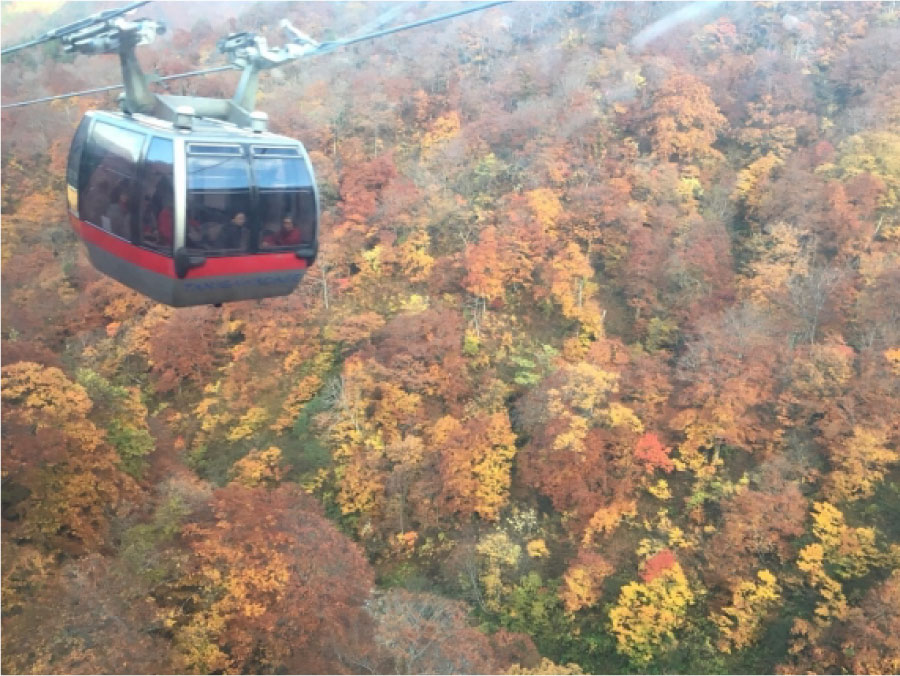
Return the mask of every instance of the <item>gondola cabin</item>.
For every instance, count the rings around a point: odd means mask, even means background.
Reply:
[[[76,132],[69,155],[67,173],[67,193],[70,222],[87,249],[90,261],[97,269],[150,298],[172,306],[192,306],[285,295],[294,290],[316,257],[319,204],[313,171],[305,148],[298,141],[265,131],[265,116],[256,113],[249,129],[224,121],[195,116],[190,109],[180,109],[172,122],[145,115],[97,111],[88,112]]]
[[[501,2],[483,3],[427,19],[343,39],[318,42],[293,26],[287,19],[280,21],[289,41],[273,49],[264,37],[248,32],[233,32],[216,42],[220,52],[227,55],[231,65],[158,78],[158,82],[230,69],[241,71],[234,96],[230,99],[153,93],[134,51],[138,46],[148,44],[165,31],[164,23],[145,18],[130,20],[123,18],[146,1],[142,0],[122,8],[107,10],[53,30],[36,39],[2,51],[6,54],[50,40],[60,40],[66,53],[118,55],[122,73],[121,112],[88,111],[72,141],[67,168],[67,199],[71,225],[85,244],[91,262],[98,270],[149,297],[172,306],[190,306],[286,295],[296,288],[318,251],[319,200],[310,160],[301,142],[266,131],[266,113],[254,112],[260,73],[304,57],[329,53],[340,47],[493,7]]]

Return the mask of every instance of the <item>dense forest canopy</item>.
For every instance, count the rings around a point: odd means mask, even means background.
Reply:
[[[509,4],[269,71],[262,77],[258,104],[276,131],[302,140],[310,151],[323,200],[320,258],[294,294],[283,298],[176,310],[157,304],[94,272],[66,222],[64,183],[69,138],[86,109],[114,106],[115,92],[2,112],[2,667],[6,673],[631,673],[900,672],[900,28],[896,2],[825,3],[547,3]],[[256,31],[278,45],[282,17],[322,40],[350,34],[394,5],[379,3],[154,3],[142,13],[171,23],[168,33],[138,52],[146,71],[166,75],[222,64],[215,41],[232,30]],[[51,43],[3,58],[3,103],[119,82],[118,59],[67,55]],[[4,47],[97,10],[102,3],[2,3]],[[236,73],[170,82],[168,92],[231,97]],[[410,3],[395,21],[415,20],[459,5]]]

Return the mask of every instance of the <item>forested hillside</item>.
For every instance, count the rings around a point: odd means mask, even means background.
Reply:
[[[310,151],[323,201],[320,257],[295,293],[284,298],[176,310],[154,303],[93,271],[67,223],[64,184],[68,142],[85,109],[115,106],[115,92],[2,112],[2,668],[5,673],[898,673],[900,665],[900,5],[885,3],[711,3],[701,16],[657,30],[679,3],[513,3],[289,65],[262,76],[258,108],[268,111],[273,130],[302,140]],[[349,34],[386,11],[388,3],[151,3],[144,14],[170,21],[169,32],[138,52],[147,71],[168,75],[225,63],[214,42],[232,30],[257,31],[278,45],[282,17],[322,40]],[[117,83],[116,57],[72,57],[50,44],[3,58],[3,103]],[[71,3],[48,15],[4,2],[3,46],[97,10],[97,3]],[[236,73],[171,82],[168,92],[232,96]],[[395,21],[413,21],[460,5],[410,3]]]

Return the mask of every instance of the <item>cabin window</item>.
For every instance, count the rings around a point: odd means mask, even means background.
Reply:
[[[141,211],[139,237],[142,246],[171,254],[173,244],[175,223],[173,179],[173,143],[170,139],[153,138],[149,145],[144,167],[144,177],[142,183]]]
[[[312,183],[311,178],[304,162],[298,158],[264,158],[256,157],[253,164],[257,182],[261,188],[272,189],[309,187]]]
[[[264,250],[294,249],[312,246],[315,238],[316,204],[310,174],[305,163],[299,158],[275,158],[259,152],[263,150],[277,150],[283,153],[289,149],[267,149],[255,148],[253,166],[259,190],[259,210],[261,227],[259,249]]]
[[[300,157],[300,152],[297,147],[291,146],[274,146],[270,147],[258,146],[253,146],[252,151],[254,157],[268,156],[289,157]]]
[[[137,168],[144,139],[143,135],[99,121],[94,124],[89,141],[84,148],[79,176],[79,212],[81,218],[120,237],[131,239],[131,228],[137,217]]]
[[[260,212],[262,225],[260,247],[263,250],[294,249],[312,246],[315,239],[316,205],[314,193],[308,190],[279,191],[275,192],[260,191]]]
[[[79,172],[85,143],[87,139],[90,123],[90,117],[85,117],[82,120],[73,139],[70,149],[67,167],[67,196],[68,206],[70,210],[78,214],[78,200]]]
[[[204,144],[192,143],[188,145],[188,153],[192,155],[233,156],[243,156],[243,150],[240,145],[224,144]]]
[[[253,238],[251,234],[253,226],[251,203],[251,189],[249,166],[245,158],[218,151],[202,155],[193,154],[188,156],[187,168],[188,178],[188,208],[186,230],[186,245],[188,249],[201,251],[208,255],[232,255],[249,252]],[[209,146],[220,150],[229,146]],[[192,146],[189,150],[197,152],[198,146]],[[198,147],[205,150],[205,146]]]

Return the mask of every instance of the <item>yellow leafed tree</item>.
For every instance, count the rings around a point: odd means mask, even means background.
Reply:
[[[504,572],[516,569],[521,555],[521,546],[513,542],[505,532],[497,531],[483,537],[477,545],[476,550],[482,562],[482,571],[479,577],[484,590],[484,596],[485,606],[492,611],[499,611],[501,607],[501,598],[504,588]]]
[[[452,139],[459,134],[461,126],[459,113],[455,111],[450,112],[436,119],[429,130],[422,139],[421,145],[423,152],[427,155],[434,151],[435,148]]]
[[[757,574],[757,581],[743,580],[736,585],[733,591],[731,604],[723,608],[721,613],[714,614],[712,618],[722,636],[716,644],[719,649],[727,653],[744,648],[757,640],[767,614],[774,608],[780,598],[780,588],[774,575],[769,570],[759,570]]]
[[[608,576],[614,572],[614,568],[600,555],[587,552],[582,552],[572,563],[564,575],[560,596],[568,613],[574,613],[581,609],[593,606],[599,601],[603,582]]]
[[[262,486],[274,486],[280,482],[284,473],[284,468],[282,464],[282,451],[278,448],[273,446],[263,450],[253,450],[248,455],[234,463],[230,473],[232,480],[243,485],[251,487]]]
[[[831,453],[831,461],[835,468],[829,475],[826,481],[826,492],[834,501],[850,501],[868,497],[874,493],[876,484],[883,478],[887,467],[900,459],[900,453],[887,447],[887,431],[854,426],[852,435],[838,443]]]
[[[611,609],[609,615],[611,632],[616,636],[618,650],[639,666],[645,666],[655,658],[677,645],[676,631],[686,624],[688,607],[694,603],[695,597],[680,565],[676,561],[672,566],[662,571],[649,582],[631,582],[622,588],[617,604]]]

